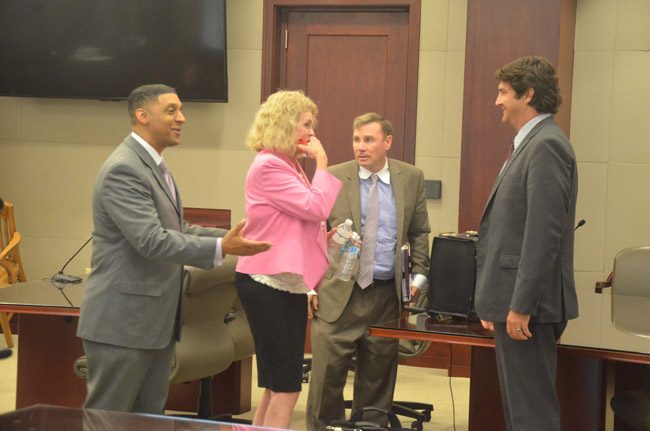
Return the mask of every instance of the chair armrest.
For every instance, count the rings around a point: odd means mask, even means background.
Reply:
[[[14,233],[10,241],[6,247],[0,252],[0,263],[1,265],[1,260],[5,258],[8,253],[15,247],[18,245],[21,240],[21,236],[19,232],[14,232]]]
[[[595,287],[595,293],[601,294],[603,289],[611,287],[612,285],[613,272],[611,272],[608,277],[606,281],[602,281],[596,282]]]

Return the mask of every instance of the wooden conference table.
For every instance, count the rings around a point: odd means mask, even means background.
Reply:
[[[0,289],[0,311],[18,314],[19,341],[18,346],[16,403],[17,409],[37,404],[45,404],[74,407],[81,407],[86,395],[85,381],[75,375],[73,371],[73,362],[84,354],[81,341],[76,335],[76,331],[84,283],[62,285],[49,281],[42,280],[16,284]],[[250,410],[251,378],[251,358],[231,364],[229,368],[213,378],[213,413],[239,414]],[[191,412],[196,410],[200,382],[171,386],[166,409]]]
[[[469,431],[498,431],[505,430],[505,426],[499,388],[493,338],[491,332],[483,329],[479,321],[459,318],[443,319],[429,317],[425,312],[412,317],[408,321],[397,320],[370,327],[370,335],[378,336],[465,345],[471,346],[471,373],[468,427]],[[607,396],[607,376],[619,372],[611,365],[650,364],[650,355],[603,348],[590,348],[560,344],[558,349],[557,388],[561,405],[562,421],[562,429],[574,431],[604,431]],[[626,431],[630,429],[625,424],[615,423],[615,431]],[[625,390],[616,380],[616,390]]]
[[[272,429],[248,425],[190,419],[184,419],[167,416],[162,416],[64,407],[45,405],[38,405],[0,415],[0,428],[4,431],[57,431],[61,430],[72,431],[203,431],[263,431]]]

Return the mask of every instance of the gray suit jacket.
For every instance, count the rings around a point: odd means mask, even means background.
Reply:
[[[401,301],[401,254],[399,249],[407,240],[411,245],[413,272],[429,276],[429,234],[430,230],[425,196],[424,177],[422,171],[414,166],[397,160],[389,159],[389,168],[391,176],[391,182],[397,213],[397,248],[395,257],[396,295]],[[353,229],[359,231],[361,224],[360,191],[360,181],[358,173],[358,165],[356,161],[350,161],[330,167],[330,172],[343,182],[343,187],[332,210],[328,221],[331,226],[337,226],[348,218],[353,220]],[[330,267],[321,282],[318,293],[319,299],[319,309],[315,316],[328,322],[334,322],[339,318],[349,299],[355,282],[354,277],[350,282],[342,281],[334,275],[334,271]]]
[[[93,193],[93,242],[92,269],[84,293],[77,335],[87,340],[130,348],[159,349],[166,347],[174,336],[180,337],[180,301],[183,264],[206,268],[212,268],[216,249],[216,238],[226,231],[187,225],[183,220],[182,205],[177,187],[177,203],[173,200],[160,169],[144,148],[129,135],[108,158],[98,173]]]
[[[542,323],[560,322],[577,317],[578,309],[573,270],[574,229],[578,181],[575,155],[567,137],[550,116],[537,124],[520,144],[497,179],[487,202],[480,225],[477,260],[476,309],[480,319],[496,322],[505,322],[510,309],[534,316],[535,321]]]

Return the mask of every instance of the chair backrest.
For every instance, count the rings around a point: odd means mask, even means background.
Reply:
[[[400,358],[408,359],[415,358],[423,354],[430,346],[431,342],[418,340],[406,339],[400,338],[398,346],[398,354]],[[426,288],[420,289],[420,292],[413,306],[415,310],[425,310],[429,301],[428,299],[429,287],[427,286]]]
[[[16,231],[16,227],[14,215],[14,205],[6,201],[1,212],[0,210],[0,253],[3,253],[4,268],[8,273],[9,281],[13,283],[16,281],[23,282],[27,281],[20,255],[18,243],[20,242],[20,234]]]
[[[254,351],[253,341],[245,314],[241,306],[235,287],[235,273],[236,257],[227,256],[222,265],[209,271],[187,266],[184,280],[182,306],[182,329],[180,342],[176,346],[175,358],[171,374],[171,383],[180,383],[199,379],[215,375],[227,369],[233,362],[252,355]]]
[[[650,246],[623,249],[615,257],[612,278],[612,322],[617,329],[635,335],[643,337],[650,337],[650,321],[645,317],[650,315]]]

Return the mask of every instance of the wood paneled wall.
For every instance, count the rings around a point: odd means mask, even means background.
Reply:
[[[504,64],[524,55],[541,55],[550,60],[559,76],[562,95],[564,100],[556,119],[565,132],[569,133],[576,7],[576,0],[468,0],[461,162],[459,221],[459,231],[478,230],[481,215],[495,179],[504,161],[516,131],[500,122],[501,112],[494,106],[498,83],[495,78],[495,71]]]

